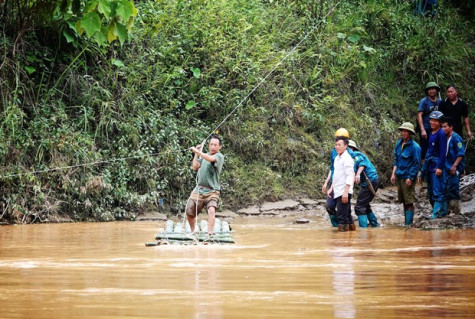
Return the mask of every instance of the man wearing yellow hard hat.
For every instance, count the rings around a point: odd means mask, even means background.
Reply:
[[[338,154],[334,147],[331,152],[330,164],[329,171],[327,178],[322,187],[322,192],[327,196],[326,205],[326,209],[328,213],[333,227],[338,227],[338,220],[336,208],[337,204],[332,192],[329,192],[329,184],[332,179],[334,171],[334,161]],[[349,139],[350,135],[348,131],[344,128],[340,128],[336,130],[334,135],[335,139],[339,137],[343,137],[344,138]],[[350,226],[350,230],[356,230],[355,224],[351,222]],[[347,152],[352,157],[354,156],[353,152],[348,147]]]
[[[334,160],[334,169],[332,179],[332,184],[328,194],[333,193],[333,196],[336,203],[336,209],[338,220],[338,231],[343,232],[353,230],[351,231],[357,230],[351,214],[351,198],[353,193],[353,189],[355,176],[353,159],[348,152],[348,138],[340,136],[335,139],[335,148],[337,155]]]

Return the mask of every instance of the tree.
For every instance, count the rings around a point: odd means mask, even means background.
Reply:
[[[75,43],[83,36],[94,41],[103,46],[118,39],[122,45],[127,39],[134,20],[138,12],[132,1],[124,0],[63,0],[59,1],[51,0],[5,0],[0,2],[0,23],[3,27],[3,36],[12,39],[15,44],[27,33],[45,27],[51,27],[65,37],[68,43]]]
[[[95,40],[98,44],[103,45],[110,43],[118,39],[122,45],[127,39],[134,19],[137,15],[137,10],[132,1],[124,0],[91,0],[87,1],[81,0],[64,0],[56,6],[54,13],[53,21],[66,23],[69,27],[63,30],[63,36],[70,42],[75,42],[77,38],[85,34],[87,38]]]

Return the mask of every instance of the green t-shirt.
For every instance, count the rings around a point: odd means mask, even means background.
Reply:
[[[219,152],[212,156],[217,160],[214,162],[209,162],[200,158],[199,161],[201,165],[198,174],[198,194],[207,194],[213,191],[220,191],[220,183],[219,176],[221,172],[224,162],[224,155]],[[206,154],[210,155],[209,153]]]

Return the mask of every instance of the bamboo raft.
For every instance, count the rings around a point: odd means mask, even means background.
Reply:
[[[167,220],[164,230],[155,236],[156,242],[145,243],[146,246],[155,246],[173,244],[179,244],[186,245],[202,243],[205,244],[233,244],[235,243],[232,237],[232,232],[229,223],[226,221],[216,218],[213,230],[214,235],[210,236],[208,234],[208,226],[206,220],[201,220],[201,222],[195,226],[195,230],[194,234],[191,234],[191,229],[188,221],[175,223],[171,220]],[[185,225],[185,229],[183,229],[183,225]]]

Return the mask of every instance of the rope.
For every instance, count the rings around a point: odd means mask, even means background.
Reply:
[[[83,167],[102,164],[110,163],[132,159],[137,159],[147,157],[157,156],[162,153],[153,153],[149,154],[116,158],[108,160],[101,160],[93,162],[83,163],[69,166],[57,167],[40,170],[29,171],[21,173],[12,174],[0,176],[0,179],[7,179],[7,178],[23,176],[31,174],[47,173],[49,172],[62,170],[74,168]]]
[[[198,227],[198,216],[199,196],[199,182],[198,178],[199,176],[199,172],[201,168],[201,166],[200,166],[197,171],[196,175],[195,180],[196,181],[194,190],[196,190],[198,194],[198,195],[195,206],[195,225],[194,230],[192,234],[197,231]],[[186,206],[187,208],[189,203],[191,199],[192,198],[188,198],[184,213],[183,215],[182,226],[183,233],[186,233],[186,228],[185,224],[186,220],[186,216],[187,212],[186,211]],[[202,152],[206,140],[205,138],[200,145],[200,149]]]
[[[203,141],[201,145],[204,145],[205,141],[209,139],[214,132],[218,131],[221,126],[228,120],[231,115],[235,113],[254,92],[266,81],[269,76],[273,74],[278,67],[291,55],[295,52],[300,45],[310,36],[326,17],[328,17],[338,6],[343,0],[339,0],[307,33],[264,77],[238,104],[211,132]],[[121,161],[146,157],[158,156],[161,153],[153,153],[138,156],[134,156],[111,159],[85,163],[74,165],[60,167],[56,167],[40,170],[36,170],[20,173],[6,175],[0,176],[0,179],[4,179],[23,176],[30,174],[48,173],[49,172],[62,170],[80,167],[84,167]],[[187,149],[176,151],[181,152],[187,151]]]
[[[224,124],[232,114],[234,114],[253,93],[265,82],[270,75],[274,73],[274,72],[289,56],[293,54],[296,50],[315,30],[319,26],[323,20],[331,14],[342,1],[343,0],[339,0],[335,5],[335,6],[328,11],[310,30],[284,57],[280,60],[254,88],[248,93],[230,113],[225,117],[207,137],[206,140]]]
[[[194,231],[197,231],[198,223],[198,215],[199,197],[199,172],[201,168],[201,164],[197,171],[195,180],[196,182],[195,188],[198,194],[195,207],[195,224]],[[200,151],[203,151],[204,145],[206,141],[206,139],[204,139],[201,144]],[[185,209],[185,213],[186,215],[186,211]],[[209,228],[208,231],[209,233]]]
[[[227,121],[244,103],[268,78],[269,76],[273,74],[278,67],[293,54],[302,43],[312,34],[325,18],[329,16],[338,6],[343,0],[339,0],[306,34],[260,81],[237,105],[211,132],[201,143],[201,150],[203,150],[204,145],[214,132],[218,131]],[[107,160],[103,160],[92,162],[73,165],[61,167],[57,167],[46,169],[6,175],[0,177],[0,179],[23,176],[30,174],[48,173],[49,172],[81,167],[110,163],[132,159],[136,159],[155,156],[159,155],[161,153],[152,153],[143,155],[118,158]],[[198,217],[199,195],[195,207],[195,226],[194,231],[197,231],[198,227]],[[186,208],[185,210],[182,223],[182,230],[184,234],[186,231],[185,223],[186,219]],[[196,178],[196,184],[195,188],[199,194],[199,184],[198,179],[200,167],[197,171]],[[213,232],[213,230],[208,229],[208,232]],[[186,205],[188,205],[190,198],[189,198]],[[215,242],[214,237],[211,241]],[[185,152],[186,150],[180,150]]]
[[[291,55],[295,52],[300,45],[310,36],[324,19],[333,12],[336,8],[343,0],[341,0],[323,16],[297,44],[280,60],[261,80],[237,105],[209,134],[203,141],[201,145],[201,150],[203,150],[204,144],[212,135],[212,134],[220,129],[227,121],[244,103],[262,84],[266,81],[269,76],[273,74],[278,67]],[[196,202],[195,217],[195,231],[197,230],[198,208],[199,198]],[[195,189],[198,189],[199,185],[198,182],[199,168],[196,175],[196,184]],[[186,217],[186,207],[183,218],[183,229],[185,229],[184,225]],[[209,229],[208,229],[208,233],[214,231]],[[186,205],[188,205],[190,198],[189,198]]]

